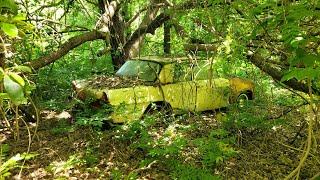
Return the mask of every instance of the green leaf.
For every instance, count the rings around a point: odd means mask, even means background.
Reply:
[[[21,13],[17,14],[17,15],[13,17],[13,20],[17,21],[21,21],[26,20],[26,14]]]
[[[303,59],[303,63],[308,67],[312,67],[316,64],[315,63],[319,58],[320,57],[312,54],[307,54]]]
[[[4,70],[0,67],[0,82],[3,78],[4,74]]]
[[[18,7],[14,0],[1,0],[0,3],[0,9],[5,8],[6,8],[10,11],[15,14],[18,12]]]
[[[18,35],[18,28],[13,24],[5,23],[1,23],[1,28],[4,32],[6,34],[10,37],[17,37]]]
[[[19,75],[15,73],[10,72],[9,74],[10,78],[16,82],[21,86],[24,87],[25,86],[25,82],[23,78]]]
[[[315,69],[311,67],[307,68],[295,68],[290,70],[282,77],[281,82],[290,80],[291,79],[296,78],[298,81],[303,80],[308,78],[313,80],[314,79],[320,76],[320,68],[317,68]]]
[[[297,69],[293,69],[288,71],[287,70],[287,74],[286,72],[285,75],[281,78],[281,82],[287,81],[296,77],[298,73],[299,72],[295,70]]]
[[[13,68],[13,69],[18,71],[19,72],[32,73],[32,71],[30,67],[26,66],[16,66],[14,67]]]
[[[17,105],[21,104],[26,101],[25,100],[24,94],[22,86],[17,83],[13,80],[11,79],[9,75],[5,75],[4,78],[4,86],[5,90],[8,94],[10,98],[10,99],[13,103]]]
[[[9,95],[6,93],[0,93],[0,100],[10,99]]]

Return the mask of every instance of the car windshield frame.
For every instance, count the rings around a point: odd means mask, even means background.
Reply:
[[[121,66],[121,68],[117,71],[115,75],[120,77],[136,79],[146,82],[155,82],[158,78],[158,76],[162,67],[162,65],[160,63],[152,61],[140,60],[127,60],[126,63]]]

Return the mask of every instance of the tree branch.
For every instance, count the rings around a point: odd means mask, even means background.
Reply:
[[[280,82],[284,74],[284,70],[279,68],[275,67],[268,63],[265,63],[264,58],[258,53],[254,53],[247,56],[248,60],[258,67],[261,70],[265,72],[269,75],[275,80]],[[296,90],[307,93],[309,92],[309,88],[307,84],[300,81],[298,81],[295,79],[291,79],[287,81],[282,82],[285,84],[295,90]],[[312,88],[313,92],[316,94],[320,94],[320,92],[318,89],[314,88]]]
[[[102,32],[96,31],[94,30],[71,38],[66,42],[60,46],[58,50],[54,51],[47,55],[39,58],[35,60],[30,62],[30,66],[35,70],[37,70],[52,63],[56,60],[62,57],[68,53],[71,50],[86,42],[100,39],[104,39],[107,37],[106,34],[100,33]]]
[[[132,34],[130,38],[127,42],[124,47],[124,59],[127,59],[133,55],[130,52],[130,51],[138,40],[146,34],[149,33],[154,34],[155,30],[161,26],[164,22],[170,19],[170,16],[163,13],[162,13],[156,17],[147,27],[143,26],[139,28]]]

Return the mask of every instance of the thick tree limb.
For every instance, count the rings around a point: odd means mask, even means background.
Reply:
[[[210,44],[185,44],[184,47],[186,51],[215,51],[217,50],[217,46]]]
[[[56,60],[62,57],[68,53],[71,50],[86,42],[95,40],[100,39],[104,39],[107,37],[106,34],[100,33],[102,32],[96,31],[94,30],[71,38],[66,42],[60,46],[58,50],[54,51],[47,55],[39,58],[35,60],[30,62],[30,66],[34,69],[36,70],[43,67],[48,65],[52,63]]]
[[[151,0],[150,3],[149,7],[139,27],[133,34],[137,33],[138,31],[139,35],[140,36],[134,36],[134,40],[133,37],[132,39],[133,35],[131,36],[130,40],[130,49],[124,49],[129,51],[130,52],[125,51],[125,55],[129,53],[129,57],[133,57],[137,56],[140,50],[140,48],[143,44],[144,40],[143,42],[146,33],[143,31],[141,31],[142,28],[150,26],[150,24],[151,24],[156,20],[158,12],[159,12],[160,8],[159,6],[155,6],[156,4],[161,3],[164,1],[162,0]],[[160,27],[159,25],[157,28]],[[163,24],[163,23],[164,22],[160,23]]]
[[[265,72],[273,78],[274,80],[279,81],[280,81],[284,74],[284,70],[278,67],[277,67],[265,62],[265,60],[260,54],[256,53],[248,55],[248,60],[258,67],[261,70]],[[303,82],[299,81],[298,81],[295,79],[291,79],[287,81],[282,82],[285,84],[295,90],[296,90],[307,93],[309,92],[309,89],[307,84]],[[320,94],[320,92],[318,89],[314,88],[312,88],[313,92],[316,94]]]
[[[154,34],[156,29],[160,27],[164,22],[170,19],[170,16],[163,13],[162,13],[156,17],[149,25],[145,27],[145,26],[139,28],[132,34],[130,38],[127,42],[124,47],[124,59],[128,59],[130,57],[134,56],[134,55],[131,50],[133,49],[136,44],[137,41],[147,33],[149,33]]]

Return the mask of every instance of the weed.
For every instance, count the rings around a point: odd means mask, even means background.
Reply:
[[[193,142],[197,147],[200,153],[202,161],[202,164],[206,167],[214,167],[218,165],[218,164],[235,155],[236,151],[232,148],[230,144],[234,142],[235,138],[231,136],[230,138],[229,136],[229,132],[223,129],[218,129],[210,132],[210,134],[208,137],[204,137],[196,139]]]
[[[80,107],[75,114],[76,124],[82,126],[92,126],[96,128],[101,129],[103,125],[109,118],[110,113],[112,112],[112,108],[110,105],[106,104],[99,104],[100,107],[95,108],[91,106],[92,102],[88,101],[87,101],[80,104],[81,105]]]
[[[182,164],[181,162],[173,160],[173,161],[170,162],[171,171],[170,176],[173,179],[177,179],[196,180],[200,180],[198,179],[205,180],[216,180],[220,179],[219,176],[212,175],[212,172],[207,169],[203,168],[199,168],[189,165]]]
[[[28,160],[33,158],[38,155],[36,154],[31,154],[33,153],[26,154],[28,153],[24,153],[22,154],[17,154],[9,159],[5,161],[1,164],[0,169],[0,178],[1,180],[7,178],[5,177],[9,177],[11,174],[10,170],[11,171],[16,168],[22,168],[20,164],[20,162],[24,160]]]

